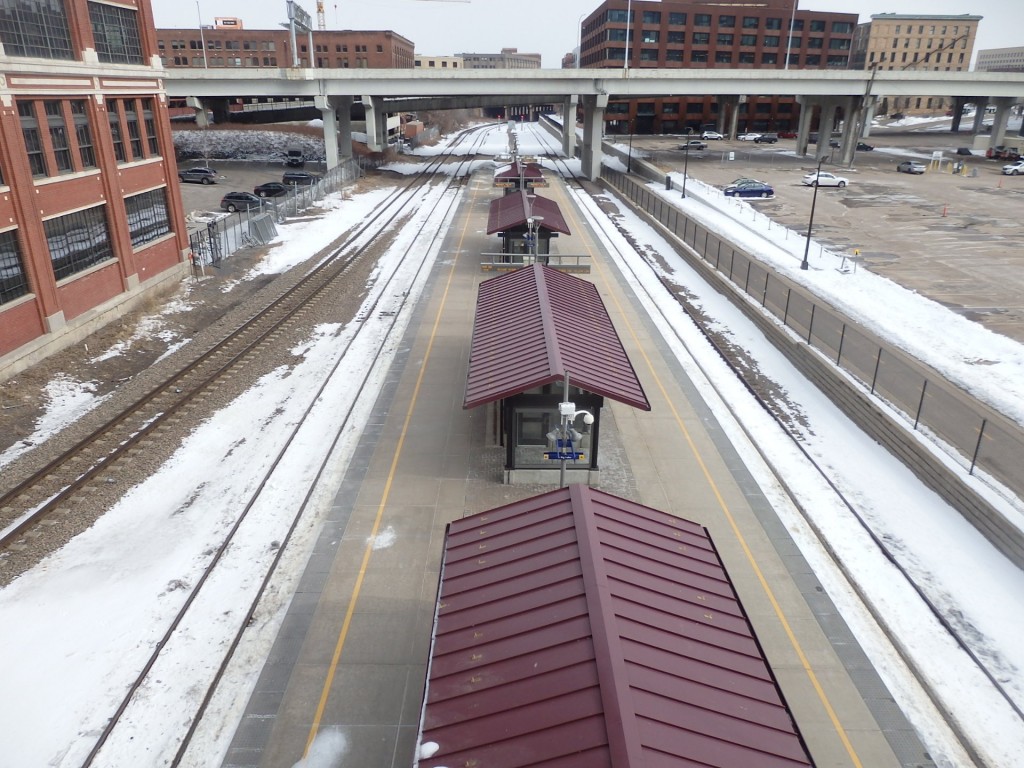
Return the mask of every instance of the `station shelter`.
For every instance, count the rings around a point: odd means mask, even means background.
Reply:
[[[496,169],[494,176],[494,186],[505,190],[506,195],[521,191],[528,191],[538,188],[550,186],[544,177],[539,164],[522,161],[517,159],[510,164],[504,165]]]
[[[479,287],[463,408],[488,407],[488,440],[505,448],[504,481],[509,484],[556,483],[568,477],[570,481],[596,485],[600,480],[599,458],[601,413],[605,397],[649,412],[651,406],[595,286],[588,281],[541,264],[533,264],[483,281]],[[559,405],[572,402],[580,418],[574,417],[567,431]],[[572,442],[570,464],[564,457],[566,431]]]
[[[561,234],[571,234],[558,205],[555,201],[522,191],[517,191],[494,200],[490,204],[487,227],[487,235],[497,234],[501,240],[500,260],[505,263],[518,264],[547,263],[552,239]]]
[[[417,751],[417,768],[475,765],[497,768],[532,766],[658,768],[814,768],[807,748],[708,530],[699,524],[581,485],[572,485],[450,522],[446,532]]]

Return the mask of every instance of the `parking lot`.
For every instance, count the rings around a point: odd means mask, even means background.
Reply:
[[[852,254],[858,249],[860,264],[1019,341],[1024,341],[1024,239],[1020,226],[1024,209],[1024,176],[1005,176],[1000,172],[1005,161],[955,155],[956,147],[972,145],[972,136],[945,131],[879,132],[864,140],[876,149],[857,153],[851,168],[837,164],[838,150],[827,156],[821,168],[850,179],[846,189],[819,187],[814,217],[814,237],[836,251]],[[796,232],[806,232],[813,189],[800,183],[803,176],[817,166],[813,154],[796,157],[794,139],[781,139],[775,144],[757,144],[747,141],[708,141],[708,150],[691,152],[686,163],[691,176],[721,188],[739,177],[752,177],[773,185],[775,198],[749,201],[758,209]],[[685,163],[679,137],[634,137],[633,146],[658,167],[681,172]],[[896,172],[896,164],[910,158],[928,165],[934,151],[942,152],[942,170],[929,168],[922,176]],[[950,163],[965,160],[967,176],[952,174]]]
[[[252,192],[257,185],[270,181],[281,181],[284,172],[289,169],[282,163],[257,163],[233,161],[211,161],[207,167],[212,167],[221,176],[215,184],[185,183],[181,184],[183,205],[186,215],[192,212],[221,211],[220,202],[225,193],[232,191]],[[308,163],[302,170],[321,175],[325,170],[314,163]],[[202,161],[181,162],[181,168],[205,165]]]

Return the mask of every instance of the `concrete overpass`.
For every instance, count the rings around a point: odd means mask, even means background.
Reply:
[[[204,100],[262,97],[311,99],[323,117],[325,137],[338,137],[326,141],[328,165],[335,166],[352,141],[349,109],[357,96],[365,104],[370,148],[383,150],[387,112],[519,104],[563,103],[567,115],[581,102],[584,113],[582,157],[583,172],[593,180],[600,175],[603,114],[609,100],[667,96],[714,96],[723,104],[734,107],[746,96],[794,95],[802,106],[796,151],[806,155],[814,107],[820,108],[819,127],[822,136],[829,136],[835,127],[838,108],[845,116],[840,161],[851,163],[857,140],[866,135],[876,104],[883,97],[919,96],[954,97],[956,104],[976,103],[974,131],[979,132],[986,104],[996,105],[990,147],[1002,144],[1011,107],[1024,101],[1024,73],[914,71],[910,70],[616,69],[570,69],[438,71],[407,69],[166,69],[165,88],[169,97],[190,98],[193,105],[202,109]],[[569,156],[575,152],[575,129],[568,120],[563,135],[563,147]],[[739,110],[721,110],[720,120],[731,111],[727,133],[735,134]],[[815,149],[819,160],[828,151],[828,141],[820,141]],[[954,109],[954,131],[959,127],[960,109]]]

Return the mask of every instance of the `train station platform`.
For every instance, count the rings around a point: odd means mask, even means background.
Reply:
[[[489,203],[497,193],[488,173],[473,176],[397,357],[336,497],[330,514],[222,765],[234,768],[278,768],[297,765],[314,742],[343,766],[409,768],[414,762],[446,525],[451,521],[556,488],[557,469],[550,484],[503,485],[503,447],[487,444],[486,412],[462,409],[478,284],[494,274],[481,269],[480,254],[496,249],[485,233]],[[589,255],[591,274],[653,408],[648,413],[613,401],[604,408],[600,489],[707,527],[805,741],[816,766],[924,767],[931,765],[925,751],[719,424],[557,179],[544,194],[559,203],[572,234],[558,239],[559,252]]]

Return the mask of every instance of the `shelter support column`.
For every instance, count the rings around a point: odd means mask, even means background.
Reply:
[[[578,97],[577,95],[571,95],[566,97],[563,103],[563,110],[562,149],[566,156],[571,158],[574,157],[576,148],[576,124]]]
[[[386,137],[386,115],[381,97],[363,96],[362,101],[365,111],[365,119],[368,149],[374,152],[384,152]]]
[[[583,144],[581,151],[582,169],[583,175],[592,181],[596,181],[601,177],[602,151],[601,144],[603,135],[604,113],[608,103],[608,94],[591,95],[582,96],[584,111]]]

